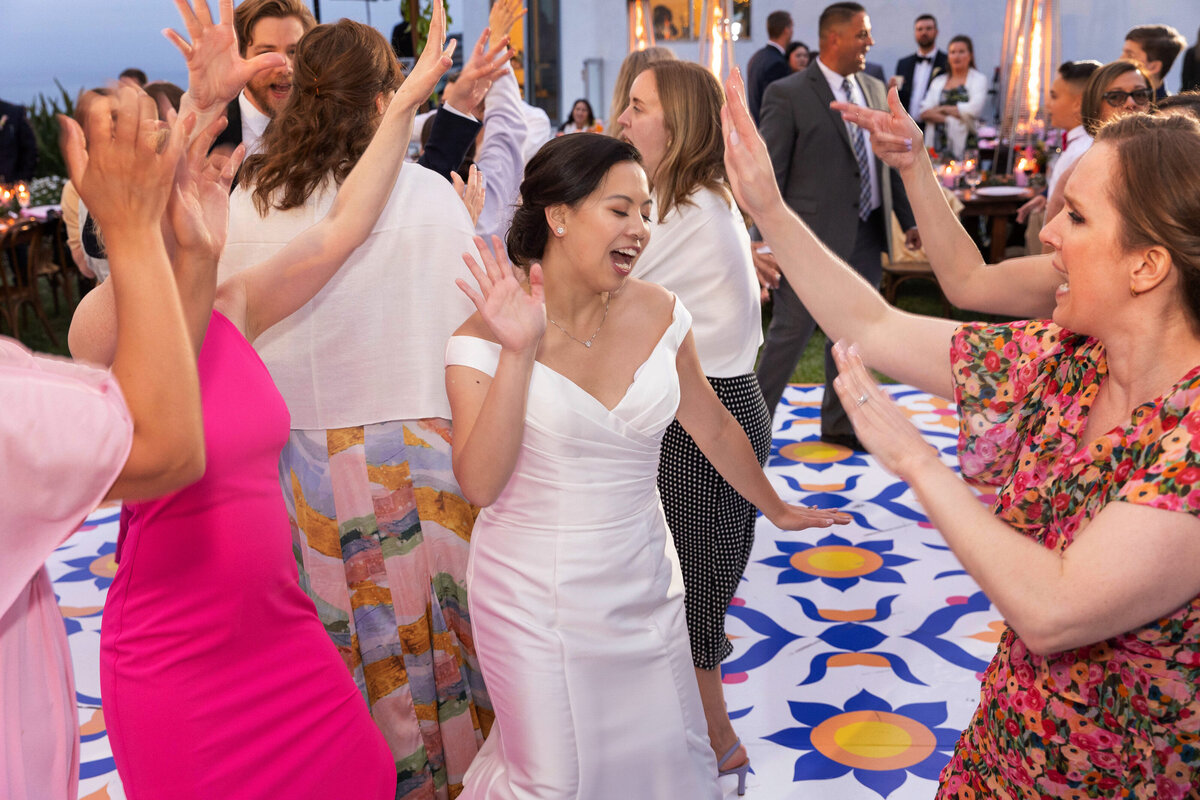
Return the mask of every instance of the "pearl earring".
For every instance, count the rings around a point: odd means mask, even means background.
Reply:
[[[564,234],[564,227],[560,226],[559,225],[556,229],[556,234],[560,236]]]

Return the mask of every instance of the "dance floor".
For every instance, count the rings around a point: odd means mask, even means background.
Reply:
[[[850,525],[819,531],[781,532],[760,518],[755,547],[742,586],[730,609],[727,629],[736,649],[723,666],[728,707],[753,763],[746,796],[769,800],[815,798],[908,800],[933,797],[938,775],[977,702],[979,676],[993,652],[1002,627],[1001,618],[924,517],[907,486],[882,470],[871,457],[818,441],[821,386],[793,386],[777,411],[768,474],[780,492],[800,503],[844,509],[855,517]],[[101,707],[97,666],[102,605],[113,575],[118,508],[99,508],[49,562],[74,655],[81,730],[81,798],[99,800],[124,798],[108,744]],[[956,418],[953,405],[902,385],[887,387],[947,463],[955,467]],[[723,782],[727,797],[735,797],[733,777]]]

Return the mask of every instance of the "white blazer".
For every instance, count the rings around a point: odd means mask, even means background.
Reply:
[[[987,98],[988,89],[986,76],[972,67],[968,72],[965,84],[969,100],[957,104],[961,118],[948,117],[944,124],[953,157],[960,160],[963,156],[969,131],[975,130]],[[950,73],[943,73],[932,79],[922,102],[919,114],[941,104],[941,96]],[[935,145],[936,125],[928,124],[925,133],[925,146],[930,147]]]

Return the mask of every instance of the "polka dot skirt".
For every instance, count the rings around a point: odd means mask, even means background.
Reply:
[[[685,587],[685,607],[694,666],[705,669],[716,669],[733,649],[724,632],[725,613],[745,569],[752,548],[757,510],[722,478],[677,421],[672,423],[665,433],[661,448],[658,483],[665,514],[680,560]],[[765,463],[771,442],[771,420],[754,373],[732,378],[708,378],[718,397],[746,432],[761,465]]]

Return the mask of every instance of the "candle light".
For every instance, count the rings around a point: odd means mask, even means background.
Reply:
[[[1015,175],[1016,185],[1019,187],[1026,187],[1028,184],[1028,172],[1030,165],[1026,158],[1021,157],[1016,166]]]

